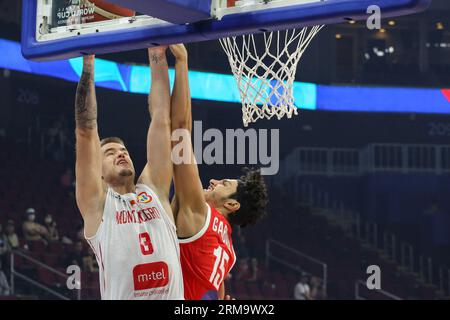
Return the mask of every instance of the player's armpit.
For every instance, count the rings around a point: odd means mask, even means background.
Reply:
[[[179,210],[179,203],[177,195],[175,194],[171,202],[171,207],[174,217],[175,221],[177,221],[177,218]]]
[[[197,213],[193,213],[193,211],[188,207],[180,207],[176,214],[177,235],[181,238],[190,238],[198,234],[202,229],[205,225],[207,217],[206,215],[202,215]]]
[[[137,181],[138,184],[144,184],[148,186],[152,189],[155,189],[151,182],[150,167],[148,162],[147,162],[139,177]]]
[[[171,205],[177,227],[177,236],[180,238],[190,238],[196,235],[204,226],[206,222],[206,216],[201,215],[193,213],[189,207],[180,207],[178,196],[176,194],[172,200]]]

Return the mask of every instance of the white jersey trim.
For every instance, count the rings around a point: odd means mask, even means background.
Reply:
[[[200,238],[204,235],[208,228],[210,223],[211,217],[211,208],[209,204],[207,204],[208,210],[207,209],[207,214],[204,226],[202,228],[198,233],[191,237],[184,239],[178,239],[180,243],[184,243],[182,244],[194,242],[196,240]]]

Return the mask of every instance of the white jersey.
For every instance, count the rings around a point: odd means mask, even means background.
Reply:
[[[108,187],[102,220],[95,236],[86,239],[94,251],[99,267],[99,271],[101,298],[105,300],[146,299],[184,299],[183,281],[180,260],[180,252],[175,226],[168,216],[156,195],[149,187],[143,184],[137,184],[135,193],[121,195]]]

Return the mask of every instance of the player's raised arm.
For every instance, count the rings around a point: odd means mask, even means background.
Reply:
[[[151,117],[151,121],[147,137],[147,164],[138,181],[152,187],[163,202],[163,206],[169,206],[168,200],[173,172],[173,168],[170,155],[171,153],[171,146],[170,133],[171,129],[170,116],[170,88],[168,70],[168,66],[166,58],[166,51],[167,47],[156,47],[148,50],[151,70],[151,87],[148,104]]]
[[[102,181],[102,161],[97,124],[97,105],[95,93],[94,74],[94,68],[95,56],[85,56],[83,59],[83,71],[77,88],[75,106],[76,138],[76,166],[75,170],[76,182],[76,198],[77,204],[85,222],[85,229],[87,237],[95,234],[101,221],[102,212],[105,199],[105,188]]]
[[[173,156],[184,160],[180,163],[174,163],[174,182],[176,195],[178,203],[178,216],[177,223],[179,230],[184,234],[181,236],[191,236],[195,234],[203,227],[204,221],[204,217],[207,212],[207,207],[203,193],[203,189],[193,151],[191,139],[192,116],[191,115],[191,101],[188,77],[188,54],[183,44],[169,46],[176,59],[175,70],[175,82],[171,102],[171,106],[172,110],[171,115],[173,138],[176,138],[173,142],[174,149]]]

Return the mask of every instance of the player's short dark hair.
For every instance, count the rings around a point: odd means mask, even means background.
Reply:
[[[238,225],[241,227],[251,226],[267,215],[266,208],[268,201],[268,197],[266,185],[262,176],[260,170],[256,170],[247,168],[244,168],[244,174],[238,181],[237,192],[230,197],[240,202],[240,209],[236,212],[228,216],[229,222],[233,225]]]
[[[109,137],[102,139],[100,142],[100,146],[103,147],[105,145],[109,143],[117,143],[122,145],[125,146],[125,144],[123,140],[121,138],[117,137]]]

